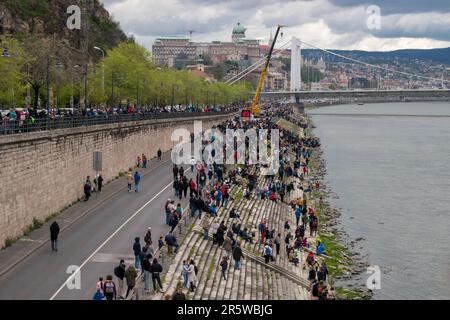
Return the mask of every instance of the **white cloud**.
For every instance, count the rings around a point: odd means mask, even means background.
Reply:
[[[368,30],[366,23],[368,16],[366,12],[367,1],[346,0],[342,1],[334,0],[284,0],[215,0],[104,0],[105,5],[119,22],[126,33],[132,33],[139,42],[150,48],[155,38],[162,35],[188,35],[190,30],[194,30],[194,41],[208,41],[215,40],[230,41],[231,31],[238,20],[248,29],[247,36],[253,38],[260,38],[267,42],[271,31],[278,24],[288,25],[284,31],[286,39],[294,35],[317,46],[335,49],[388,50],[413,48],[450,47],[450,12],[443,12],[443,6],[431,0],[427,13],[417,13],[418,9],[423,7],[423,3],[415,2],[386,6],[382,5],[382,10],[391,13],[382,17],[382,30]],[[432,11],[434,5],[437,11]]]

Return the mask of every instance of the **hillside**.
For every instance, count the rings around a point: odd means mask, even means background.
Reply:
[[[59,39],[69,43],[72,48],[82,50],[84,45],[87,43],[92,57],[93,53],[93,46],[98,46],[106,49],[111,48],[127,38],[118,23],[113,20],[108,12],[98,0],[0,0],[0,35],[12,35],[19,38],[27,34],[31,34],[44,37],[49,36],[55,36]],[[88,21],[82,21],[83,24],[88,23],[87,33],[77,30],[72,31],[66,28],[66,22],[69,15],[66,12],[68,5],[79,5],[82,9],[85,4],[88,15]]]

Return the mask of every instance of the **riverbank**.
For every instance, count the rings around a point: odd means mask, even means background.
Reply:
[[[329,271],[329,275],[331,279],[330,284],[336,288],[336,294],[338,299],[372,299],[372,293],[365,285],[361,285],[361,276],[366,270],[368,264],[360,255],[355,248],[362,239],[362,238],[351,240],[344,230],[339,218],[341,214],[340,210],[331,206],[330,199],[335,196],[325,183],[326,169],[326,163],[323,157],[323,152],[321,147],[312,151],[310,162],[310,181],[316,181],[320,183],[320,188],[313,191],[312,197],[316,200],[314,204],[314,208],[319,216],[319,230],[320,238],[324,244],[328,258],[326,260]],[[307,135],[316,138],[313,131],[314,125],[311,118],[306,116],[308,124]]]
[[[305,108],[314,109],[322,107],[343,105],[362,104],[367,104],[390,103],[403,103],[426,102],[449,102],[450,100],[449,98],[443,98],[439,97],[433,98],[421,98],[387,99],[383,97],[379,99],[367,98],[342,99],[328,100],[330,101],[307,101],[303,103]]]

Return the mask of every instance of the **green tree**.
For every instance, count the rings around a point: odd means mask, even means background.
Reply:
[[[26,82],[26,75],[23,70],[24,68],[25,56],[23,48],[17,40],[9,38],[0,38],[0,48],[5,51],[5,56],[0,56],[0,104],[6,107],[14,107],[18,104],[24,104],[24,94],[26,90],[25,80]]]

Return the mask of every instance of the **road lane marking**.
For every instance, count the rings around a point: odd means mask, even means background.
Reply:
[[[157,194],[153,197],[140,208],[131,216],[102,243],[84,262],[80,265],[78,269],[71,274],[68,278],[55,293],[51,296],[49,300],[54,300],[56,297],[67,285],[76,275],[80,273],[81,269],[104,247],[118,232],[119,232],[132,220],[140,213],[151,203],[157,198],[164,192],[173,185],[173,181],[165,187]],[[191,169],[186,169],[185,172],[186,174]]]

